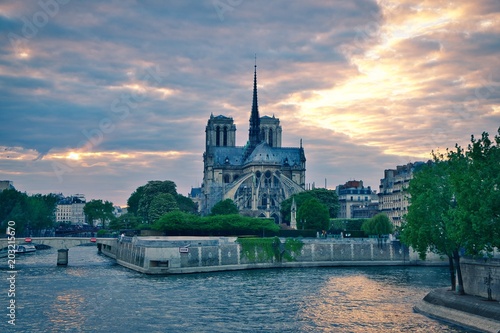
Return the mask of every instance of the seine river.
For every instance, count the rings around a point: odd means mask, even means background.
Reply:
[[[4,312],[0,332],[364,332],[467,332],[467,330],[430,319],[412,311],[413,305],[424,297],[430,289],[448,285],[448,270],[442,267],[396,267],[276,269],[197,274],[180,276],[148,276],[123,268],[107,257],[97,254],[96,247],[76,247],[69,250],[69,267],[56,267],[57,250],[46,250],[17,257],[16,267],[18,271],[15,283],[16,326],[8,325],[8,274],[6,257],[1,270],[3,277],[2,308]]]

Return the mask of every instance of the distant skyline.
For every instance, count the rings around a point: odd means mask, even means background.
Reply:
[[[494,136],[500,124],[500,2],[496,0],[474,2],[426,1],[243,1],[212,0],[200,1],[121,1],[95,2],[43,0],[39,2],[8,1],[0,4],[0,180],[12,180],[17,190],[30,193],[84,193],[87,199],[104,199],[122,207],[135,189],[151,180],[173,180],[183,196],[202,183],[206,124],[210,114],[234,117],[237,145],[246,144],[251,107],[254,58],[257,54],[259,114],[279,117],[283,131],[283,146],[296,147],[302,139],[306,155],[306,183],[333,189],[349,180],[361,180],[376,191],[385,170],[402,164],[429,159],[431,150],[453,148],[456,143],[466,147],[472,134],[479,136],[484,130]]]

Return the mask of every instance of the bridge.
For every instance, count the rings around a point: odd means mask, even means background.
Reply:
[[[68,256],[69,248],[85,244],[94,243],[99,239],[99,243],[103,243],[108,245],[112,245],[116,244],[117,238],[72,237],[28,237],[26,238],[15,238],[15,244],[17,245],[21,244],[44,245],[49,246],[58,250],[57,265],[67,266],[68,262]],[[8,245],[13,245],[13,243],[9,242],[7,238],[0,238],[0,249],[8,248]]]

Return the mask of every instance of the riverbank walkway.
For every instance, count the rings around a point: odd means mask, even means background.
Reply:
[[[421,302],[414,307],[415,311],[428,316],[470,328],[481,332],[494,333],[500,333],[500,301],[489,301],[485,298],[471,295],[458,295],[447,288],[440,288],[434,290],[427,294]]]

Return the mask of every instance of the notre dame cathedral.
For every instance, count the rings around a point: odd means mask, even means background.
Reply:
[[[249,125],[249,137],[246,146],[236,146],[236,127],[232,118],[221,115],[217,116],[211,115],[206,126],[206,149],[203,155],[204,165],[204,176],[199,201],[200,209],[203,214],[208,214],[213,206],[221,200],[232,199],[239,209],[241,214],[249,216],[273,218],[276,223],[281,223],[280,203],[295,193],[303,191],[305,187],[305,164],[306,160],[302,142],[298,148],[281,147],[282,129],[278,118],[266,116],[260,117],[258,108],[256,67],[255,65],[253,88],[253,99]]]

